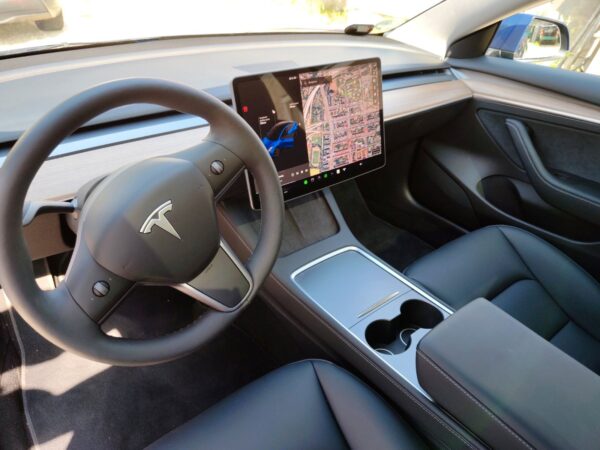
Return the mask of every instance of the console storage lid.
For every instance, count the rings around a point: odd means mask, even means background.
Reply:
[[[437,326],[421,340],[417,352],[417,373],[420,384],[434,400],[489,445],[494,448],[597,448],[600,442],[600,377],[542,338],[487,300],[477,299],[461,309]]]

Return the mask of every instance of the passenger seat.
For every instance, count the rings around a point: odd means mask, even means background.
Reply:
[[[554,247],[531,233],[509,226],[491,226],[473,232],[447,244],[413,263],[405,270],[405,274],[414,280],[455,310],[480,297],[486,298],[591,370],[600,375],[600,284],[572,260]]]

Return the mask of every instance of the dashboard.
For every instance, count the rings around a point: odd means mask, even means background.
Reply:
[[[280,34],[272,35],[231,36],[175,39],[52,52],[2,60],[0,64],[0,95],[3,99],[3,109],[12,113],[0,115],[0,165],[18,136],[45,113],[70,96],[99,83],[126,77],[156,77],[177,81],[208,92],[227,102],[232,102],[231,83],[234,78],[328,64],[333,61],[360,60],[377,57],[381,62],[383,118],[385,123],[471,98],[472,92],[439,58],[387,38],[374,36],[359,37],[334,34]],[[207,123],[199,118],[161,109],[150,105],[133,105],[103,114],[60,144],[38,173],[28,193],[28,200],[62,200],[71,198],[78,188],[90,180],[142,159],[181,151],[200,142],[209,132]]]
[[[40,117],[65,99],[97,84],[125,77],[154,77],[168,79],[207,91],[226,102],[231,102],[231,82],[235,77],[327,64],[334,61],[355,60],[376,57],[381,60],[384,120],[387,124],[397,119],[424,113],[446,105],[474,98],[524,107],[540,111],[565,111],[570,117],[597,123],[597,110],[565,96],[503,78],[467,69],[456,70],[436,56],[385,37],[375,36],[351,36],[340,34],[284,34],[198,37],[145,41],[27,55],[0,60],[0,96],[4,113],[0,115],[0,165],[17,138]],[[144,158],[180,151],[196,143],[208,133],[206,122],[198,118],[167,111],[151,105],[133,105],[102,114],[57,147],[34,181],[28,195],[29,200],[68,199],[87,181]]]
[[[264,73],[298,69],[302,67],[316,67],[336,61],[378,58],[381,63],[383,119],[385,126],[393,121],[471,98],[473,94],[466,84],[452,73],[446,63],[434,56],[386,38],[374,36],[359,37],[334,34],[281,34],[173,39],[53,52],[7,59],[0,61],[0,95],[3,99],[3,109],[12,113],[0,115],[0,165],[18,136],[44,114],[70,96],[99,83],[126,77],[157,77],[184,83],[211,93],[225,102],[232,103],[231,83],[233,79]],[[198,144],[209,132],[207,123],[199,118],[161,109],[150,105],[135,105],[125,108],[119,108],[102,115],[75,133],[58,146],[36,176],[28,194],[28,200],[62,200],[71,198],[79,188],[90,180],[142,159],[177,152]]]
[[[417,73],[424,70],[447,69],[448,65],[436,57],[388,38],[375,36],[349,36],[341,34],[283,34],[225,36],[169,39],[57,51],[11,58],[0,60],[0,93],[3,109],[12,113],[0,115],[0,142],[13,140],[45,113],[62,101],[97,84],[126,77],[157,77],[179,82],[209,93],[225,101],[231,101],[230,83],[235,78],[249,75],[376,57],[380,59],[384,78],[397,73]],[[135,105],[116,109],[93,120],[92,125],[102,124],[165,112],[165,110],[151,105]]]
[[[334,34],[278,34],[269,35],[203,37],[141,42],[28,55],[0,60],[0,95],[5,113],[0,115],[0,167],[19,135],[42,116],[67,98],[99,83],[127,77],[157,77],[183,83],[208,92],[229,104],[233,104],[231,85],[233,79],[265,73],[295,70],[302,67],[317,67],[337,61],[377,58],[381,61],[383,120],[388,139],[387,152],[390,160],[396,158],[397,132],[399,125],[416,139],[435,125],[435,111],[475,99],[545,111],[552,110],[582,120],[597,121],[597,111],[592,107],[562,95],[511,80],[467,69],[451,69],[447,63],[434,56],[384,37],[370,36],[359,37]],[[36,175],[27,195],[29,201],[71,199],[80,188],[91,180],[147,158],[178,152],[197,145],[209,134],[208,124],[203,119],[146,105],[133,105],[101,115],[58,145]],[[65,250],[69,244],[63,242],[58,215],[42,215],[24,229],[33,255],[39,257],[60,253],[59,248],[47,247],[49,232],[57,237],[51,241]]]

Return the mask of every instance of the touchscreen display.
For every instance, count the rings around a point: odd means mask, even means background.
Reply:
[[[275,163],[286,200],[313,192],[383,166],[385,162],[383,131],[382,91],[381,71],[379,58],[235,78],[233,82],[234,99],[237,111],[257,133]],[[248,186],[253,207],[258,207],[259,194],[252,178],[248,173]]]

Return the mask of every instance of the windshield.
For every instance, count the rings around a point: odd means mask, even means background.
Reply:
[[[0,54],[13,54],[75,45],[190,35],[234,34],[272,32],[342,32],[346,26],[353,24],[370,24],[376,26],[371,33],[382,33],[398,26],[436,4],[442,0],[202,0],[0,0]]]

